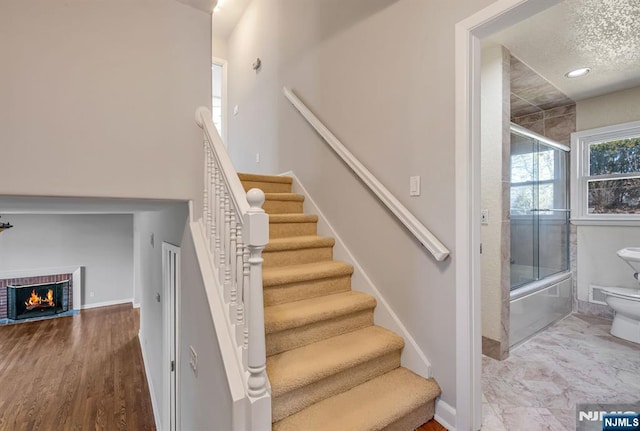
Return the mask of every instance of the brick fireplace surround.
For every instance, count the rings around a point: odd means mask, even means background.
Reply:
[[[0,319],[7,319],[7,286],[12,285],[19,285],[40,284],[56,282],[69,280],[69,286],[63,294],[64,295],[68,295],[69,310],[73,310],[73,276],[72,272],[67,274],[60,274],[31,277],[24,277],[0,279]]]

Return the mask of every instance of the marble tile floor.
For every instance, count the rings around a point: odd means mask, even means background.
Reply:
[[[575,403],[632,403],[640,401],[640,345],[613,337],[609,332],[611,321],[579,314],[573,314],[543,331],[512,350],[508,359],[499,361],[483,356],[482,373],[483,403],[483,431],[572,431],[576,430]]]

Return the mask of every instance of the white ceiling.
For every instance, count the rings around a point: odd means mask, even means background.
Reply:
[[[640,0],[566,0],[561,3],[489,38],[492,41],[503,45],[515,56],[575,101],[640,85]],[[571,79],[564,77],[565,73],[580,67],[590,67],[592,72],[583,77]]]
[[[218,0],[218,6],[214,9],[213,18],[213,36],[225,40],[229,37],[251,0]]]

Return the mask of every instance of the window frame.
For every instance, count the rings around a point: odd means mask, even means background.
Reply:
[[[228,107],[227,84],[227,75],[228,61],[217,57],[212,57],[211,71],[212,75],[211,101],[212,104],[211,109],[212,114],[213,112],[213,67],[216,65],[222,68],[222,120],[222,131],[221,138],[224,144],[228,147]]]
[[[588,180],[603,180],[640,177],[640,172],[635,173],[596,175],[589,175],[590,160],[589,155],[590,145],[636,137],[640,136],[640,121],[635,121],[571,133],[571,140],[571,223],[578,225],[625,225],[640,226],[640,214],[588,214]]]

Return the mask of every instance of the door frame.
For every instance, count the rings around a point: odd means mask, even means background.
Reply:
[[[162,261],[163,297],[165,298],[163,306],[163,357],[162,366],[164,370],[163,374],[163,428],[168,431],[176,431],[179,423],[179,359],[179,316],[180,252],[180,248],[167,242],[162,242]],[[174,360],[173,368],[170,366]]]
[[[480,101],[481,39],[517,23],[563,0],[499,0],[456,24],[455,31],[455,178],[456,286],[456,431],[480,430],[482,422],[481,355],[481,330],[480,223],[480,156]]]

